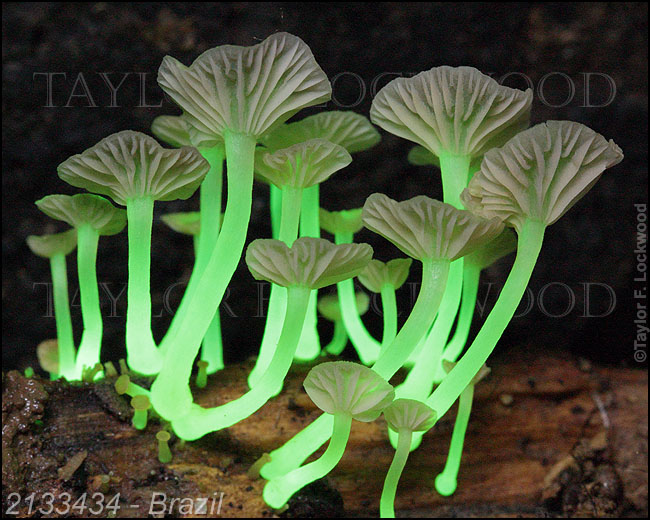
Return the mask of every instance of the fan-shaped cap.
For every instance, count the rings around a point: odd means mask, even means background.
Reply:
[[[59,368],[58,345],[58,339],[48,339],[41,342],[37,347],[36,351],[39,364],[42,369],[52,374],[58,374]]]
[[[467,260],[484,269],[488,267],[501,258],[515,251],[517,247],[517,236],[511,228],[505,228],[498,236],[486,244],[476,250],[467,256]]]
[[[317,306],[319,312],[328,320],[334,322],[342,320],[339,298],[337,294],[334,294],[326,295],[319,298]],[[360,316],[366,313],[369,307],[370,300],[368,296],[365,292],[360,291],[355,293],[356,306]]]
[[[485,155],[479,171],[473,178],[460,197],[466,207],[476,214],[489,218],[498,217],[519,231],[526,219],[536,220],[548,225],[554,223],[580,199],[593,186],[605,169],[619,163],[623,157],[622,151],[615,143],[581,124],[568,121],[549,121],[535,126],[515,136],[501,148],[491,150]]]
[[[394,388],[374,371],[360,364],[344,361],[322,363],[311,369],[304,381],[303,385],[310,398],[321,410],[332,415],[341,414],[350,414],[353,419],[363,422],[370,422],[376,419],[381,413],[394,399]]]
[[[286,186],[297,188],[306,188],[324,181],[337,171],[351,163],[351,156],[343,147],[322,139],[313,139],[277,151],[273,153],[263,152],[258,152],[255,168],[257,174],[279,187]]]
[[[28,236],[26,240],[27,245],[31,249],[33,253],[41,257],[50,258],[59,254],[67,255],[76,248],[77,242],[77,234],[76,229],[71,229],[61,233],[38,236],[34,235]]]
[[[400,398],[393,401],[383,412],[389,428],[397,432],[401,430],[408,430],[412,432],[426,432],[434,426],[437,420],[437,415],[434,410],[420,401]]]
[[[223,135],[226,130],[258,137],[270,131],[274,126],[283,122],[303,108],[327,101],[331,96],[331,86],[325,74],[316,62],[308,46],[298,37],[285,33],[275,33],[257,45],[248,47],[225,45],[208,50],[202,54],[188,68],[169,55],[164,58],[158,73],[158,82],[163,89],[183,110],[190,127],[192,142],[197,146]]]
[[[358,275],[371,259],[373,251],[368,244],[346,244],[336,245],[324,239],[303,237],[296,240],[290,249],[283,241],[271,239],[257,239],[250,244],[246,253],[246,262],[255,279],[262,279],[285,287],[294,286],[305,286],[315,290]]]
[[[376,193],[366,199],[363,212],[363,220],[366,227],[387,239],[408,255],[417,259],[444,259],[452,261],[470,253],[496,237],[503,229],[503,225],[498,219],[486,220],[476,216],[465,210],[459,210],[448,204],[423,196],[418,196],[403,202],[398,202],[382,194]]]
[[[483,364],[477,373],[473,378],[469,384],[476,385],[491,373],[491,368],[484,364]],[[442,364],[444,371],[448,374],[458,363],[443,359]]]
[[[270,133],[262,137],[261,141],[268,148],[275,150],[315,138],[321,138],[342,146],[350,153],[366,150],[377,144],[381,138],[379,133],[365,116],[349,111],[328,111],[309,116],[299,121],[279,126]]]
[[[358,279],[367,289],[375,293],[380,293],[384,285],[389,285],[396,289],[402,286],[408,277],[410,267],[412,263],[412,258],[398,258],[385,263],[376,259],[371,260],[362,273],[359,274]]]
[[[189,125],[183,116],[162,115],[155,118],[152,123],[151,130],[155,137],[173,147],[192,146],[189,133]]]
[[[44,197],[35,203],[40,210],[52,218],[66,222],[76,228],[89,225],[101,235],[114,235],[123,230],[126,224],[126,211],[115,207],[106,199],[100,196],[91,194],[63,195],[56,194]]]
[[[127,199],[146,197],[164,201],[189,198],[199,186],[209,169],[209,164],[196,149],[187,147],[176,149],[166,149],[160,146],[155,139],[142,133],[127,130],[113,134],[80,154],[71,157],[58,166],[58,173],[61,179],[74,186],[111,197],[117,204],[126,205]]]
[[[394,134],[418,143],[437,156],[444,154],[478,157],[494,146],[498,146],[514,135],[528,126],[530,111],[533,95],[532,90],[523,91],[502,86],[473,67],[457,67],[441,66],[422,72],[410,78],[396,78],[379,91],[373,101],[370,112],[371,122]]]
[[[356,233],[363,228],[362,215],[362,208],[330,212],[320,207],[319,219],[321,228],[332,234],[341,233]]]
[[[179,212],[177,213],[170,213],[161,216],[161,220],[169,227],[173,230],[177,232],[189,235],[198,235],[200,230],[200,212]]]

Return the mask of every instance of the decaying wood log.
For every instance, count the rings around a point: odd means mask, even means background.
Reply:
[[[411,455],[397,491],[396,508],[399,516],[446,516],[535,517],[564,514],[574,516],[642,515],[647,512],[647,372],[642,370],[594,367],[565,355],[525,354],[523,349],[517,357],[493,361],[491,375],[478,386],[456,493],[447,499],[434,493],[433,480],[444,464],[455,411],[451,411],[425,437],[421,447]],[[263,454],[280,445],[319,414],[300,386],[309,367],[295,367],[288,379],[283,393],[246,421],[193,443],[171,442],[173,461],[169,464],[158,463],[156,433],[163,426],[153,418],[145,431],[132,429],[127,401],[115,393],[110,382],[76,385],[25,378],[15,371],[3,375],[3,513],[32,517],[53,508],[52,516],[79,516],[107,516],[109,502],[117,517],[146,517],[154,500],[154,512],[175,516],[272,517],[278,513],[267,508],[260,496],[265,481],[250,479],[246,470]],[[355,423],[345,457],[329,477],[293,499],[285,516],[342,516],[344,507],[347,516],[377,516],[382,483],[393,454],[383,419],[369,424]],[[246,375],[251,367],[250,363],[230,367],[210,378],[208,388],[195,391],[195,400],[209,407],[233,399],[245,392]]]

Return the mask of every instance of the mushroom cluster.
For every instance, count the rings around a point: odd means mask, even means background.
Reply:
[[[161,115],[153,121],[152,133],[173,148],[164,148],[149,135],[125,129],[59,164],[59,178],[90,193],[47,196],[35,203],[43,213],[72,227],[61,233],[26,238],[31,251],[50,260],[57,336],[38,345],[38,358],[50,377],[89,381],[112,378],[116,393],[130,397],[133,427],[143,431],[156,422],[159,463],[171,462],[171,435],[188,442],[231,426],[251,416],[279,393],[294,361],[316,363],[303,382],[307,394],[323,414],[286,443],[257,461],[251,473],[267,480],[262,496],[271,507],[280,509],[302,487],[332,471],[343,456],[354,421],[374,421],[383,415],[395,451],[379,502],[381,517],[393,517],[397,486],[411,450],[418,448],[425,433],[459,401],[446,464],[434,479],[437,491],[446,497],[456,490],[475,386],[489,371],[485,364],[515,312],[535,266],[547,229],[592,188],[603,172],[622,160],[622,150],[592,129],[571,121],[548,121],[529,128],[533,92],[507,88],[472,67],[437,67],[408,78],[397,78],[377,92],[368,118],[352,112],[328,111],[288,122],[302,109],[329,101],[332,87],[306,44],[294,35],[278,33],[251,47],[227,45],[205,51],[188,67],[167,55],[158,72],[158,84],[183,112],[179,116]],[[195,403],[190,386],[194,366],[198,388],[217,382],[224,364],[219,305],[243,254],[252,278],[272,283],[269,310],[255,366],[248,377],[248,392],[219,406],[205,408]],[[353,154],[362,153],[378,143],[381,135],[372,124],[416,144],[407,157],[411,163],[440,170],[443,201],[420,195],[401,202],[370,190],[362,208],[320,208],[320,185],[351,163]],[[193,237],[195,261],[182,301],[164,337],[157,344],[152,335],[150,277],[154,203],[189,198],[199,190],[199,212],[167,213],[161,220],[173,230]],[[96,273],[98,238],[119,234],[126,226],[128,234],[128,304],[124,338],[127,360],[120,360],[120,376],[112,362],[100,364],[103,327]],[[475,337],[469,342],[481,270],[514,251],[516,258],[498,300]],[[254,179],[268,186],[271,236],[246,243]],[[82,339],[76,348],[70,312],[66,256],[76,248],[83,327]],[[396,293],[414,271],[421,272],[421,286],[413,307],[400,327]],[[402,254],[378,260],[369,244],[354,242],[363,227],[393,244]],[[384,324],[380,338],[370,333],[362,319],[373,297],[380,298]],[[317,326],[318,313],[331,323],[331,341],[323,345]],[[396,388],[388,382],[401,369],[407,374]],[[319,459],[303,463],[327,442],[327,447]],[[360,362],[331,359],[350,354]],[[318,290],[331,286],[331,293],[318,297]],[[333,241],[320,238],[322,229]]]

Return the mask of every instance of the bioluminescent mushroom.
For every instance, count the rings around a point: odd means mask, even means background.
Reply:
[[[389,429],[398,434],[398,439],[396,451],[385,479],[380,502],[380,518],[395,518],[394,501],[398,484],[409,455],[412,436],[414,432],[424,433],[432,428],[438,418],[433,410],[420,401],[400,398],[393,401],[383,412]]]
[[[123,395],[125,394],[134,397],[140,395],[149,396],[149,391],[132,382],[130,378],[127,374],[121,374],[117,379],[114,384],[115,391],[119,395]]]
[[[421,196],[402,202],[395,201],[382,194],[373,194],[366,201],[363,211],[363,222],[367,228],[383,236],[409,256],[420,261],[422,265],[422,285],[410,315],[391,344],[383,349],[372,369],[387,381],[402,367],[421,339],[427,332],[437,313],[445,288],[450,265],[452,261],[488,242],[502,231],[504,225],[497,219],[487,220],[478,218],[463,210],[457,210],[453,206]],[[272,452],[272,461],[261,470],[264,478],[271,478],[291,471],[327,440],[330,429],[328,416],[321,416],[281,447]]]
[[[57,379],[59,372],[59,362],[58,343],[57,339],[48,339],[41,342],[37,347],[36,352],[38,361],[41,368],[42,369],[50,374],[51,379]]]
[[[380,140],[380,135],[365,116],[349,111],[329,111],[310,116],[298,121],[279,126],[261,139],[263,144],[271,150],[275,150],[313,139],[324,139],[341,146],[350,154],[366,150],[376,145]],[[300,236],[320,237],[319,207],[320,203],[320,184],[315,184],[304,191],[302,202],[300,230]],[[311,297],[302,337],[297,354],[298,360],[310,360],[316,357],[321,349],[316,327],[317,319],[316,307],[317,293],[313,292]],[[271,186],[271,211],[272,229],[276,230],[281,210],[281,199],[278,203],[277,189]]]
[[[52,218],[66,222],[77,230],[77,262],[80,298],[84,329],[76,357],[74,379],[80,379],[84,367],[92,367],[100,361],[100,356],[103,328],[96,271],[97,252],[99,237],[118,234],[126,225],[126,212],[113,206],[110,202],[101,196],[90,194],[71,195],[48,195],[35,203],[41,211]]]
[[[373,259],[358,277],[363,286],[372,292],[380,294],[382,303],[383,325],[383,332],[381,348],[385,349],[394,339],[397,333],[397,320],[398,316],[395,291],[403,285],[408,277],[410,267],[413,259],[407,258],[398,258],[385,262]]]
[[[497,301],[469,349],[427,400],[428,404],[442,417],[487,360],[513,315],[524,293],[540,251],[546,227],[555,222],[579,200],[593,186],[605,169],[615,165],[622,160],[623,154],[618,146],[584,125],[566,121],[550,121],[535,126],[515,136],[504,147],[491,150],[485,154],[480,171],[473,177],[467,190],[463,192],[463,202],[473,212],[487,218],[498,217],[517,230],[518,242],[515,261]]]
[[[207,384],[207,378],[208,374],[207,370],[209,363],[204,360],[199,360],[197,363],[197,368],[198,368],[195,385],[199,388],[204,388]]]
[[[343,361],[322,363],[311,369],[303,384],[304,388],[315,405],[334,418],[329,445],[323,455],[315,461],[269,481],[265,486],[263,494],[264,499],[269,506],[278,509],[285,505],[292,495],[306,485],[326,475],[333,470],[343,456],[348,440],[353,419],[364,422],[373,422],[394,399],[393,387],[375,372],[359,364]]]
[[[380,344],[367,330],[355,305],[355,296],[354,279],[348,279],[337,284],[337,290],[342,311],[343,324],[350,339],[362,363],[369,365],[376,361],[379,354]],[[337,211],[328,211],[321,208],[319,218],[322,229],[333,235],[336,244],[353,243],[354,234],[358,232],[363,228],[362,215],[362,208]]]
[[[208,374],[212,374],[224,368],[220,313],[217,309],[202,341],[201,354],[201,360],[207,361],[208,365],[206,370]],[[201,230],[201,212],[179,212],[162,215],[161,220],[169,227],[177,232],[193,236],[193,240],[195,256],[198,256],[200,230]]]
[[[115,377],[115,378],[119,377],[119,375],[116,369],[114,364],[110,361],[108,361],[103,364],[104,366],[104,371],[105,377],[110,378]]]
[[[282,330],[273,356],[265,372],[252,388],[241,397],[223,405],[209,409],[192,404],[180,418],[172,420],[172,426],[179,437],[186,440],[194,440],[210,432],[226,428],[250,416],[279,391],[290,368],[301,334],[311,290],[334,284],[343,279],[355,276],[365,267],[372,257],[372,248],[366,244],[352,244],[336,245],[326,240],[304,237],[297,239],[290,248],[282,241],[271,239],[259,239],[252,242],[246,251],[246,262],[255,279],[268,281],[287,288],[287,303]]]
[[[323,354],[338,355],[343,351],[348,341],[348,337],[343,320],[340,304],[340,300],[338,294],[331,294],[319,298],[317,308],[319,313],[334,324],[334,328],[332,340],[323,349]],[[359,315],[365,314],[369,308],[370,300],[368,296],[365,292],[360,291],[355,293],[355,312]]]
[[[171,437],[170,432],[163,430],[156,433],[156,437],[158,444],[158,459],[162,464],[171,462],[172,458],[172,454],[170,449],[168,443]]]
[[[298,38],[286,33],[276,33],[257,45],[246,47],[227,45],[211,49],[203,53],[188,68],[167,55],[158,72],[158,82],[166,93],[183,109],[192,142],[201,149],[203,142],[224,141],[227,165],[227,204],[219,236],[208,261],[201,273],[191,279],[177,312],[179,317],[163,339],[165,357],[162,370],[151,388],[155,409],[168,419],[184,414],[192,401],[188,386],[194,358],[239,261],[244,245],[251,211],[255,148],[258,139],[305,107],[327,101],[331,96],[331,86],[306,44]]]
[[[151,301],[150,286],[151,240],[154,200],[166,201],[189,198],[198,187],[210,166],[195,149],[185,147],[174,150],[163,149],[153,138],[139,132],[123,131],[107,137],[91,148],[64,161],[58,168],[59,176],[71,185],[111,197],[118,204],[126,206],[129,249],[128,267],[129,275],[127,294],[126,347],[129,366],[138,373],[154,374],[159,371],[162,361],[151,332]]]
[[[152,407],[148,396],[143,394],[132,396],[131,403],[131,407],[135,410],[132,419],[132,425],[137,429],[142,430],[146,428],[148,417],[148,410]]]
[[[49,259],[51,271],[53,300],[57,334],[58,354],[58,373],[65,378],[75,379],[75,365],[76,351],[74,343],[73,332],[69,304],[66,256],[77,247],[77,233],[75,229],[71,229],[62,233],[39,236],[31,235],[27,237],[26,243],[34,254]]]
[[[444,469],[435,479],[435,485],[437,492],[444,496],[449,496],[455,492],[457,485],[457,480],[462,454],[466,430],[471,412],[472,405],[475,386],[490,373],[490,368],[484,365],[460,394],[457,414],[454,425],[449,451]],[[443,360],[444,369],[448,374],[453,368],[455,363]]]
[[[303,194],[305,190],[317,185],[351,162],[351,157],[343,147],[321,139],[312,139],[271,153],[262,152],[261,159],[256,166],[257,174],[263,177],[281,190],[282,198],[282,208],[278,239],[290,247],[298,236]],[[286,309],[287,289],[273,284],[271,290],[266,323],[257,361],[248,378],[249,386],[254,386],[266,370],[272,358],[282,327],[282,318]],[[317,336],[315,340],[309,342],[316,351],[301,353],[309,360],[320,354],[320,343]],[[299,343],[306,341],[304,335]]]

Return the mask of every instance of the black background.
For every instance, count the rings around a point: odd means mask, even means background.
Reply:
[[[44,4],[3,4],[3,219],[3,367],[37,366],[34,355],[36,343],[55,334],[55,319],[46,317],[47,299],[43,283],[50,281],[47,261],[32,255],[25,244],[26,235],[60,231],[66,227],[40,213],[32,202],[50,193],[76,193],[55,175],[57,164],[123,128],[148,132],[152,120],[160,114],[178,114],[177,108],[163,96],[154,79],[162,57],[169,53],[188,65],[203,50],[222,44],[254,45],[275,31],[288,31],[303,38],[333,83],[334,98],[325,109],[349,109],[367,115],[374,92],[397,75],[408,76],[437,65],[471,65],[499,79],[510,72],[506,85],[525,89],[527,77],[536,89],[532,113],[533,123],[551,119],[570,119],[586,124],[621,145],[626,159],[607,173],[583,200],[551,228],[530,286],[537,302],[529,313],[513,321],[499,347],[500,352],[525,346],[568,349],[592,359],[632,364],[635,306],[635,203],[647,202],[647,8],[645,4],[519,4],[353,3],[339,4],[255,3],[185,4],[167,3],[52,3]],[[372,150],[355,155],[355,162],[322,187],[322,205],[331,210],[360,207],[369,194],[379,191],[401,200],[420,194],[441,198],[440,173],[406,163],[410,143],[382,132],[382,142]],[[162,304],[165,289],[188,278],[192,263],[191,240],[167,229],[157,218],[161,213],[197,209],[196,195],[191,200],[157,204],[153,240],[152,292],[154,312],[154,335],[159,340],[171,319]],[[237,317],[223,315],[227,360],[240,359],[256,352],[264,323],[257,310],[259,288],[241,262],[226,301]],[[101,239],[98,268],[99,279],[117,295],[126,282],[126,235]],[[110,317],[110,300],[102,292],[105,334],[103,359],[123,357],[125,294],[118,300],[116,316]],[[617,296],[616,309],[605,318],[584,318],[584,282],[608,284]],[[616,96],[604,107],[585,106],[584,72],[606,73],[616,82]],[[269,235],[267,188],[256,186],[249,240]],[[491,306],[508,271],[511,258],[485,272],[479,296]],[[383,261],[397,255],[393,247],[367,231],[357,239],[370,241]],[[596,76],[590,88],[591,104],[602,104],[611,92],[606,81]],[[570,302],[564,283],[575,297],[575,307],[563,318],[552,318],[539,309],[539,292],[550,282],[543,299],[547,314],[561,314]],[[609,305],[609,294],[597,286],[590,297],[593,313],[603,312]],[[110,92],[100,74],[105,72],[115,85],[129,72],[117,95],[117,107],[111,105]],[[37,73],[65,72],[53,78],[53,107],[48,107],[44,76]],[[399,291],[401,309],[408,310],[412,286]],[[76,291],[75,255],[69,257],[71,291]],[[72,307],[76,336],[81,332],[80,308]],[[376,333],[382,324],[379,316],[371,312],[367,321]],[[146,103],[162,107],[141,107],[141,78],[145,78]],[[181,291],[174,290],[169,305],[177,306]],[[92,98],[85,95],[80,73]],[[419,282],[415,269],[409,283]],[[297,118],[316,112],[310,108]]]

